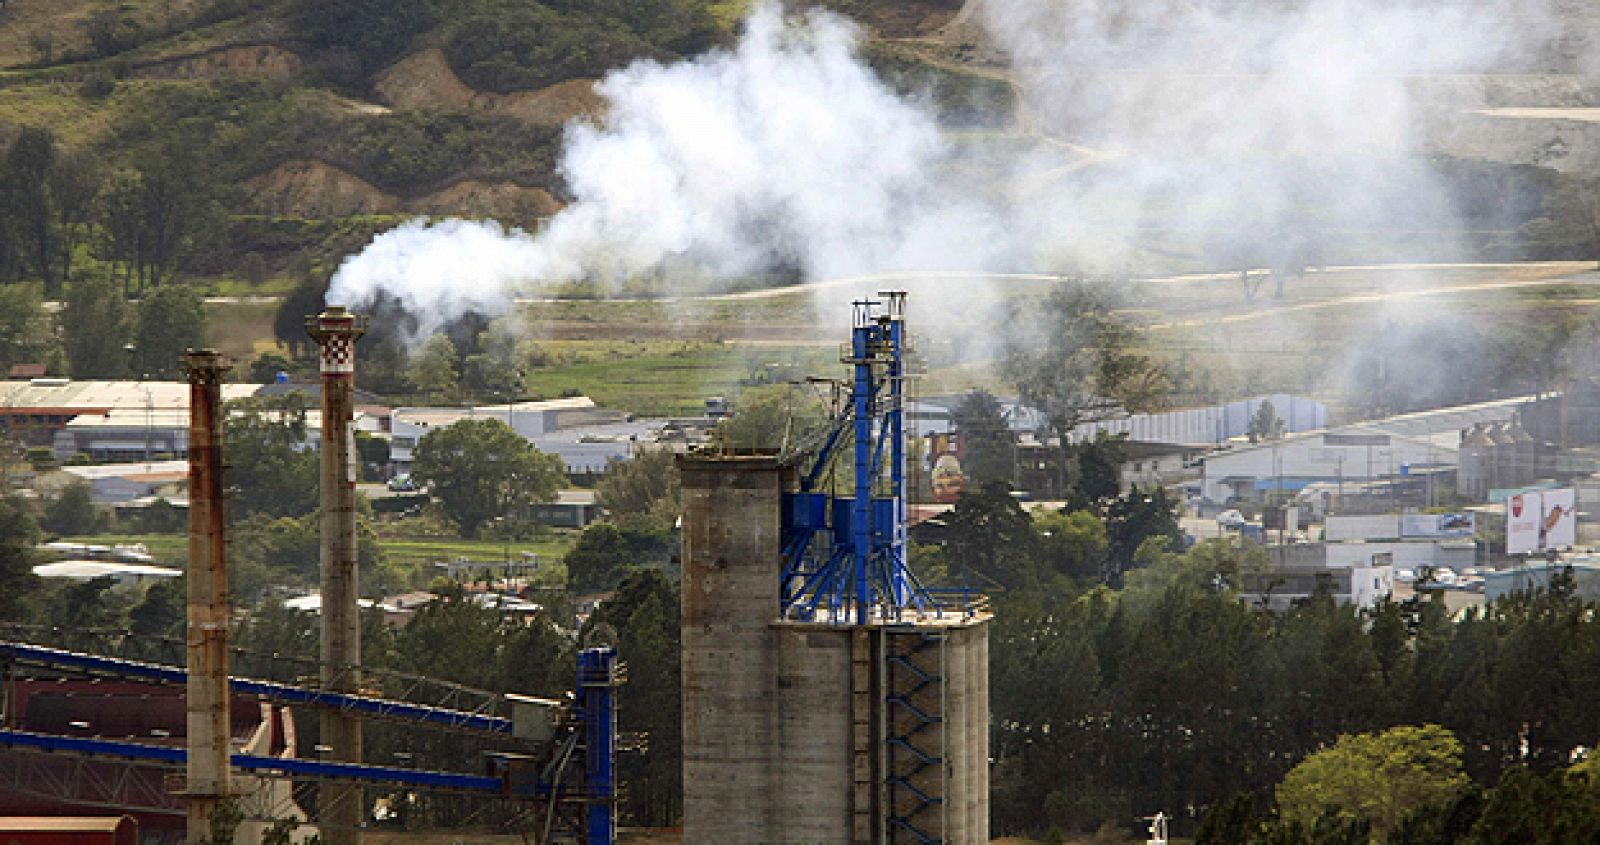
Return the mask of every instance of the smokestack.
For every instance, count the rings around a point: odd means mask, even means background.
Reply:
[[[325,689],[350,693],[358,692],[360,659],[355,490],[357,467],[352,426],[355,341],[366,332],[366,318],[347,311],[343,306],[329,305],[323,313],[307,320],[308,334],[319,344],[322,384],[321,469],[321,682]],[[358,829],[364,818],[364,803],[360,787],[324,784],[319,794],[319,819],[324,826],[323,837],[331,845],[356,845],[362,840]],[[323,711],[320,721],[320,743],[330,748],[332,760],[356,763],[362,760],[362,731],[360,719],[343,712]]]
[[[221,377],[230,369],[215,350],[190,350],[183,357],[183,368],[190,385],[189,474],[190,512],[187,587],[187,734],[186,793],[188,800],[187,840],[192,843],[215,841],[210,820],[220,801],[229,795],[231,738],[229,704],[227,633],[230,613],[227,581],[220,394]]]

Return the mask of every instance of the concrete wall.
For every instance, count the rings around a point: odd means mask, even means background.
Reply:
[[[779,647],[770,624],[777,618],[782,469],[769,458],[715,460],[684,459],[680,463],[684,512],[683,532],[682,633],[684,833],[685,842],[750,843],[779,842],[778,815],[779,772],[770,764],[777,755]]]

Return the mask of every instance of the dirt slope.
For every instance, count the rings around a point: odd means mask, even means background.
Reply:
[[[502,94],[476,91],[464,83],[454,72],[439,48],[429,48],[408,56],[382,72],[374,82],[375,89],[385,103],[399,110],[434,109],[475,110],[513,117],[533,125],[560,126],[575,118],[598,114],[604,103],[594,91],[594,80],[584,79],[567,80],[540,90]]]
[[[314,159],[294,159],[250,180],[246,185],[250,205],[260,213],[288,216],[333,217],[360,214],[389,214],[411,212],[433,215],[490,216],[523,220],[553,215],[562,206],[547,190],[510,183],[464,179],[436,192],[408,199],[386,191],[331,163]]]

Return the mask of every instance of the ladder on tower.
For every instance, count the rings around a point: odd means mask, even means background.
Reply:
[[[943,633],[926,631],[890,632],[885,641],[885,706],[886,818],[889,843],[943,844],[944,730]]]

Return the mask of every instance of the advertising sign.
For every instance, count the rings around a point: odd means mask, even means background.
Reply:
[[[1447,513],[1445,514],[1406,514],[1401,517],[1401,537],[1470,537],[1475,535],[1475,519],[1472,513]]]
[[[1576,544],[1576,530],[1575,489],[1569,488],[1545,491],[1542,495],[1540,530],[1538,541],[1540,550],[1566,548]]]
[[[1506,501],[1506,550],[1508,554],[1530,554],[1571,546],[1576,539],[1575,491],[1570,488],[1537,492],[1528,492],[1512,495]]]
[[[929,460],[931,495],[933,501],[939,503],[954,503],[965,487],[966,479],[961,464],[961,445],[959,436],[954,434],[933,434],[931,438]]]

